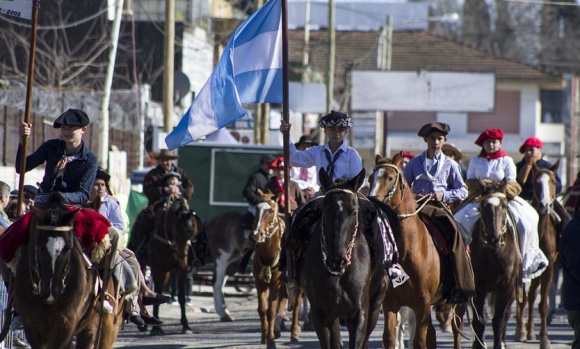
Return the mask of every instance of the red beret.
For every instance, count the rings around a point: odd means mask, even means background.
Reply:
[[[282,157],[277,157],[270,165],[270,169],[284,169],[284,158]],[[291,168],[291,166],[288,167]]]
[[[520,154],[525,152],[525,147],[529,146],[531,147],[542,148],[543,144],[541,140],[539,138],[535,137],[531,137],[527,139],[526,139],[519,149]]]
[[[410,158],[408,159],[412,159],[416,156],[414,154],[408,151],[402,151],[402,156],[405,157]]]
[[[500,129],[495,128],[493,129],[487,129],[482,133],[479,136],[475,142],[475,144],[479,146],[483,146],[484,141],[488,140],[489,139],[496,139],[503,140],[504,136],[504,132]]]

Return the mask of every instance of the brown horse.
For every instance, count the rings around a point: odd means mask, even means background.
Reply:
[[[396,344],[396,336],[397,314],[401,306],[407,306],[413,309],[416,318],[415,333],[413,344],[413,348],[436,348],[436,335],[431,318],[430,306],[441,298],[440,286],[442,282],[442,262],[432,238],[426,226],[416,213],[418,208],[414,195],[407,183],[399,167],[402,157],[399,153],[392,160],[376,155],[374,171],[369,178],[370,186],[369,196],[384,202],[394,209],[401,219],[401,234],[394,234],[399,254],[399,262],[410,278],[405,283],[395,288],[389,288],[383,303],[383,310],[385,318],[385,325],[383,335],[383,348],[394,348]]]
[[[114,314],[101,314],[95,308],[96,301],[94,287],[97,277],[96,269],[85,255],[81,243],[75,233],[73,224],[77,213],[66,208],[60,195],[54,194],[49,199],[51,205],[45,210],[34,209],[34,214],[30,222],[28,243],[22,247],[15,274],[10,283],[13,288],[14,304],[22,319],[27,340],[33,348],[70,348],[74,335],[77,339],[76,348],[112,348],[122,322],[123,300],[118,304],[111,298],[107,298],[112,305],[116,305]],[[113,278],[109,278],[107,294],[114,294]]]
[[[492,321],[494,337],[494,349],[505,348],[506,326],[511,312],[510,308],[516,297],[517,283],[521,278],[521,256],[514,223],[509,219],[508,206],[508,200],[506,195],[507,183],[504,179],[500,182],[485,183],[480,180],[481,197],[479,201],[479,211],[481,215],[479,223],[475,225],[470,246],[475,285],[477,294],[473,301],[475,311],[472,322],[472,326],[476,337],[473,343],[473,348],[484,348],[485,342],[484,332],[487,320],[486,297],[488,293],[493,293],[494,302],[494,313]],[[461,348],[461,337],[460,333],[463,329],[463,317],[465,306],[458,306],[455,311],[461,320],[457,322],[458,328],[453,325],[455,349]]]
[[[264,194],[259,188],[257,192],[261,200],[257,207],[254,225],[255,227],[253,237],[257,244],[253,262],[253,273],[258,299],[258,313],[260,318],[261,332],[261,344],[267,344],[267,348],[276,348],[275,339],[281,335],[275,332],[275,324],[278,307],[285,308],[287,301],[287,297],[280,279],[282,273],[277,269],[280,261],[282,239],[285,227],[283,217],[280,216],[278,203],[281,196],[268,193]],[[300,303],[293,309],[293,322],[291,330],[291,342],[298,342],[299,325],[298,323]]]
[[[553,213],[554,202],[556,195],[556,178],[555,173],[559,165],[559,160],[551,169],[540,169],[536,167],[534,171],[532,207],[533,205],[539,213],[539,223],[538,227],[540,248],[546,256],[549,262],[547,269],[538,277],[532,280],[528,293],[524,295],[523,302],[518,302],[517,310],[516,339],[518,341],[535,340],[535,333],[533,319],[533,307],[536,297],[538,288],[541,284],[539,311],[541,323],[540,336],[540,349],[546,349],[550,348],[550,342],[547,329],[548,313],[548,299],[550,286],[556,270],[555,267],[557,256],[557,229],[551,217]],[[524,329],[525,317],[524,313],[527,299],[528,315],[527,324]]]
[[[170,197],[164,207],[157,212],[155,232],[146,244],[148,259],[146,264],[150,266],[155,293],[162,293],[169,280],[170,272],[175,271],[178,290],[178,299],[181,310],[181,316],[182,334],[192,333],[186,315],[186,278],[190,260],[189,254],[191,245],[201,233],[203,229],[201,221],[197,215],[190,210],[185,199],[181,197]],[[152,326],[151,335],[162,335],[165,333],[160,326]],[[159,305],[154,305],[153,310],[154,317],[158,317],[159,311]]]
[[[338,185],[321,168],[319,176],[325,196],[311,201],[293,216],[292,239],[302,239],[303,253],[298,262],[300,282],[311,305],[311,318],[319,340],[321,348],[342,348],[339,322],[343,321],[349,332],[349,348],[368,348],[368,339],[377,322],[388,281],[383,264],[389,254],[383,248],[380,216],[383,212],[357,191],[364,180],[364,169],[356,177]],[[300,211],[306,213],[313,208],[321,213],[315,221],[300,228],[294,224],[302,222]],[[295,243],[289,240],[290,245]]]

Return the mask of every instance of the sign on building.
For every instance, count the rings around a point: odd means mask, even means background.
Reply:
[[[493,112],[495,108],[495,98],[496,82],[494,73],[433,72],[425,71],[414,72],[404,71],[352,71],[352,111],[411,111],[434,112]]]
[[[33,4],[32,0],[0,0],[0,13],[2,14],[20,18],[25,19],[32,20],[32,12]]]

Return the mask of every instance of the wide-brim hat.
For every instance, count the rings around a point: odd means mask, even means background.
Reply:
[[[89,125],[90,121],[87,114],[83,111],[79,109],[68,109],[55,120],[53,124],[53,128],[60,128],[63,126],[68,126],[83,127]]]
[[[167,149],[161,149],[159,153],[152,156],[155,159],[178,159],[179,157],[174,152]]]
[[[311,136],[307,135],[302,135],[297,143],[295,143],[295,146],[299,146],[303,144],[313,146],[318,145],[318,143],[313,140]]]
[[[439,122],[432,122],[423,126],[422,126],[418,133],[418,136],[423,137],[427,137],[430,133],[434,132],[438,132],[444,134],[442,135],[447,135],[450,131],[450,127],[448,124]]]
[[[455,160],[459,161],[462,157],[462,152],[457,149],[453,144],[444,144],[441,149],[442,153],[451,152],[454,154]]]

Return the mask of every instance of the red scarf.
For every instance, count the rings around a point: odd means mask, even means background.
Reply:
[[[484,158],[488,160],[498,159],[499,158],[508,156],[508,154],[502,150],[501,149],[496,152],[492,154],[488,154],[483,148],[478,156]]]
[[[277,177],[273,177],[273,180],[280,192],[282,193],[279,203],[282,208],[285,206],[285,192],[281,182],[280,181]],[[294,203],[295,201],[293,197],[289,197],[290,203]]]

